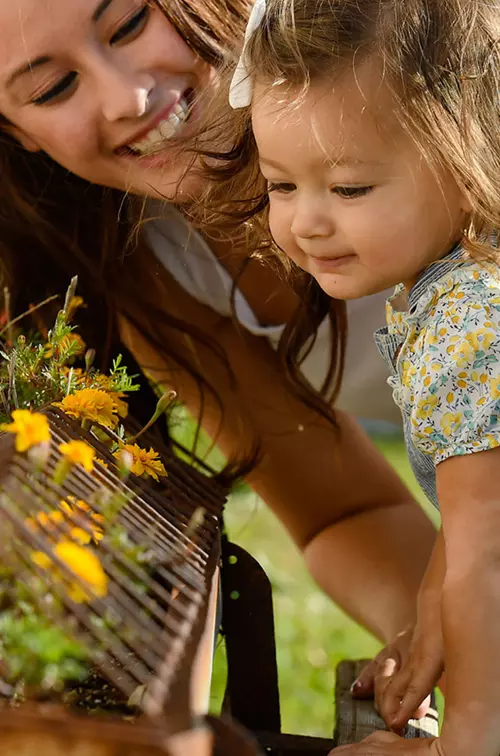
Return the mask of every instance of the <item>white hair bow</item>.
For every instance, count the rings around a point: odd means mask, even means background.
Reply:
[[[233,109],[238,109],[247,107],[251,104],[253,93],[253,82],[248,70],[247,61],[247,46],[249,41],[264,19],[266,11],[266,0],[255,0],[249,19],[245,33],[243,49],[232,80],[229,93],[229,103]]]

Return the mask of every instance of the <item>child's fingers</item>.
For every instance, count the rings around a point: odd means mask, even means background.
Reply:
[[[360,674],[351,687],[351,693],[354,698],[361,698],[372,697],[374,690],[374,680],[378,666],[377,658],[374,658],[365,666]]]
[[[384,714],[384,710],[388,696],[388,691],[392,689],[392,682],[396,673],[398,672],[399,665],[394,658],[389,657],[380,666],[377,674],[375,678],[375,707],[387,723]]]
[[[400,709],[401,700],[412,680],[412,672],[411,667],[408,663],[399,670],[387,663],[376,681],[376,689],[375,706],[388,727],[395,729],[393,722]]]
[[[385,666],[390,659],[391,671],[391,675],[401,664],[401,655],[397,649],[388,647],[384,649],[370,662],[364,668],[351,688],[352,695],[356,698],[369,698],[376,695],[377,686],[380,686],[380,680],[388,676]]]
[[[440,671],[436,673],[435,667],[420,668],[415,671],[412,679],[406,690],[402,695],[399,709],[396,713],[390,725],[396,729],[405,726],[409,719],[417,716],[418,710],[425,712],[419,716],[423,716],[427,712],[430,704],[430,695],[438,680],[440,675]]]
[[[396,730],[402,729],[407,723],[410,718],[420,718],[426,714],[430,705],[430,694],[437,682],[441,673],[441,663],[428,660],[425,662],[409,664],[402,670],[394,676],[388,689],[382,707],[382,715],[388,726]]]

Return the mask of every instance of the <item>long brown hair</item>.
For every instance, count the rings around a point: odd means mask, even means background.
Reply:
[[[0,256],[4,280],[11,288],[13,308],[18,312],[54,293],[64,292],[71,276],[79,275],[80,289],[89,307],[81,311],[80,326],[85,340],[96,349],[102,367],[116,351],[125,351],[118,343],[116,316],[119,312],[143,335],[154,350],[187,371],[197,382],[202,409],[206,392],[211,392],[218,402],[223,417],[223,402],[196,364],[164,340],[151,323],[161,322],[163,334],[169,329],[186,333],[198,343],[208,347],[217,354],[231,375],[231,368],[227,357],[210,334],[183,321],[153,304],[149,297],[147,249],[133,254],[137,236],[134,232],[141,213],[140,201],[119,191],[95,185],[71,174],[43,153],[28,153],[4,130],[0,130]],[[235,58],[239,51],[234,47],[242,37],[250,3],[246,0],[151,0],[157,4],[194,50],[205,60],[217,67]],[[246,473],[256,462],[255,453],[244,456],[235,449],[234,459],[228,464],[226,479]],[[301,379],[298,389],[306,402],[323,413],[329,414],[320,398]],[[151,410],[151,401],[145,410],[132,395],[132,410],[144,416]],[[288,350],[282,360],[293,364],[297,360]],[[293,348],[300,350],[300,337]]]

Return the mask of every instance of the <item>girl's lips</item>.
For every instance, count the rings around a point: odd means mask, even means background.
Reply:
[[[316,269],[327,272],[336,270],[354,261],[356,255],[351,253],[341,256],[329,258],[325,257],[319,257],[309,256],[309,258]]]

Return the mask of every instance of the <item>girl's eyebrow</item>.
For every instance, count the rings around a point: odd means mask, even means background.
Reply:
[[[22,65],[13,72],[8,78],[5,87],[10,88],[18,78],[31,72],[36,68],[51,62],[52,58],[46,55],[42,55]],[[96,24],[114,0],[101,0],[92,14],[91,18],[93,23]]]
[[[338,159],[330,161],[334,167],[341,166],[379,166],[383,165],[382,161],[376,160],[362,160],[358,158],[344,156]],[[283,167],[274,160],[263,157],[259,157],[259,162],[282,171]]]

